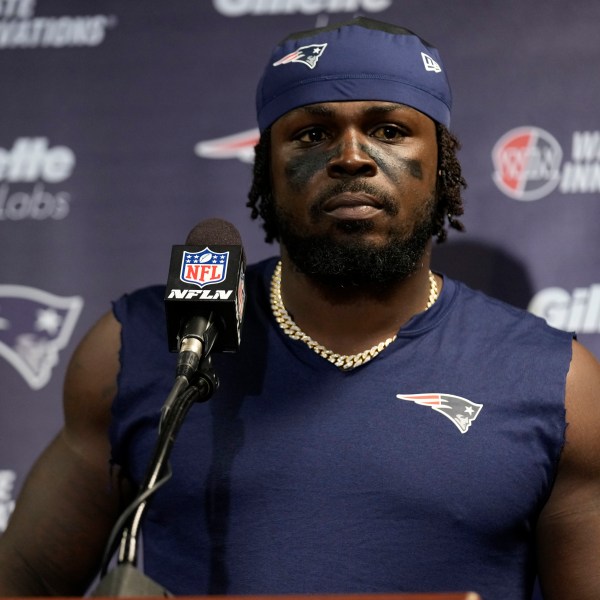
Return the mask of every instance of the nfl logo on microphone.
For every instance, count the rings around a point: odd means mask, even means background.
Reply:
[[[197,285],[201,288],[207,285],[215,284],[223,281],[226,277],[229,252],[218,253],[212,251],[207,247],[199,252],[183,252],[180,278],[183,282]]]

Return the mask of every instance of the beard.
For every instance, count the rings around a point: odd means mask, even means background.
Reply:
[[[383,288],[407,278],[421,266],[426,247],[434,233],[435,192],[421,202],[421,209],[414,217],[412,226],[405,225],[389,229],[387,238],[383,244],[370,242],[364,239],[363,234],[375,229],[372,220],[344,220],[335,223],[337,235],[312,233],[309,227],[299,226],[286,211],[276,205],[274,211],[278,229],[280,242],[284,245],[291,260],[297,269],[315,281],[329,288],[359,288],[372,287]],[[316,201],[310,210],[311,223],[317,223],[325,216],[320,208],[326,199],[342,190],[331,190]],[[383,211],[392,216],[398,213],[397,204],[392,198],[382,197],[377,192]],[[349,190],[347,186],[342,191],[376,191],[362,185]]]

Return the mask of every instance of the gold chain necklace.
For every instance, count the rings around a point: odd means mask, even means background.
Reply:
[[[276,266],[271,280],[270,297],[271,310],[278,324],[286,335],[292,339],[302,341],[317,354],[343,370],[350,370],[371,360],[396,340],[397,335],[392,336],[369,349],[353,355],[340,355],[328,349],[314,340],[299,328],[287,311],[283,303],[281,295],[281,277],[282,265],[280,260]],[[429,271],[430,290],[426,310],[434,304],[439,294],[437,283],[433,273]]]

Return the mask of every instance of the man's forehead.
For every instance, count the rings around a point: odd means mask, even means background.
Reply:
[[[341,113],[345,114],[351,112],[367,116],[372,115],[383,115],[391,113],[396,113],[419,116],[423,118],[431,119],[419,111],[405,104],[395,102],[375,100],[351,100],[347,101],[332,101],[315,103],[295,108],[283,115],[277,120],[287,120],[296,116],[309,115],[328,117],[333,117]]]

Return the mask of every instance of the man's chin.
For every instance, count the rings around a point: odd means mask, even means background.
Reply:
[[[341,219],[335,221],[333,225],[336,231],[345,234],[357,234],[355,235],[370,233],[375,229],[375,225],[371,219]]]
[[[360,287],[376,285],[387,285],[404,279],[413,273],[422,260],[426,244],[416,244],[414,239],[407,243],[394,240],[379,244],[355,238],[336,239],[313,236],[306,238],[286,239],[282,241],[292,262],[298,270],[319,283],[334,287]]]

